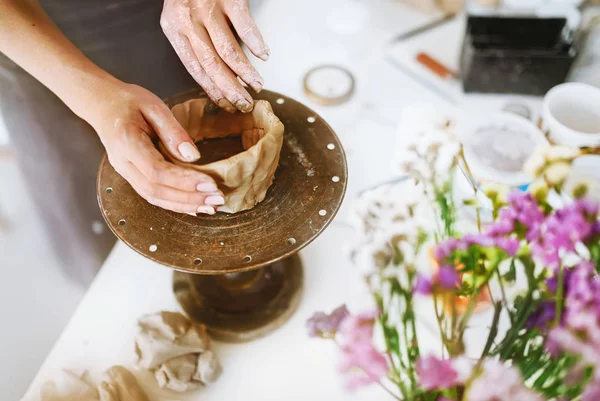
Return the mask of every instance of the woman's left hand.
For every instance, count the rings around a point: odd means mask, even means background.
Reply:
[[[254,55],[266,61],[269,56],[269,50],[253,20],[248,5],[248,0],[165,0],[161,20],[161,27],[188,71],[214,102],[221,107],[232,112],[238,109],[243,112],[250,112],[253,107],[253,99],[240,82],[237,77],[255,90],[260,92],[264,82],[262,77],[252,65],[239,45],[230,26],[230,22],[237,33]]]

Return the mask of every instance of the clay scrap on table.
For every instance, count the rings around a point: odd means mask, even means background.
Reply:
[[[221,372],[221,368],[216,356],[210,349],[210,340],[204,325],[196,324],[192,322],[183,315],[176,312],[161,312],[141,317],[138,322],[139,330],[135,340],[135,347],[138,366],[153,372],[159,387],[181,392],[192,390],[213,382],[218,378]]]
[[[203,165],[182,162],[172,157],[163,144],[159,142],[159,149],[166,159],[178,165],[196,169],[213,177],[224,194],[225,204],[218,207],[217,211],[234,213],[249,209],[264,200],[268,189],[272,183],[278,164],[283,141],[284,125],[274,113],[269,102],[262,100],[256,101],[253,111],[247,115],[239,112],[232,114],[222,111],[216,113],[206,112],[209,99],[193,99],[172,108],[174,116],[195,142],[209,139],[240,136],[244,151],[226,159]]]
[[[78,373],[68,370],[64,370],[53,380],[46,382],[40,389],[39,397],[30,397],[22,401],[148,401],[149,399],[139,385],[134,375],[122,366],[113,366],[106,372],[105,377],[96,387],[86,380],[86,372]]]

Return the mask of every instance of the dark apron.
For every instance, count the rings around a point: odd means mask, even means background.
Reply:
[[[95,187],[97,169],[104,150],[93,129],[86,123],[77,117],[51,92],[0,53],[0,111],[16,151],[18,162],[53,245],[66,272],[76,280],[85,284],[90,283],[115,242],[115,238],[105,225],[97,204]],[[198,86],[185,70],[161,30],[159,23],[162,0],[41,0],[41,4],[64,33],[96,64],[123,81],[143,86],[162,98]]]

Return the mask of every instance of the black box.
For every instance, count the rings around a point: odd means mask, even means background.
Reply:
[[[550,88],[565,81],[577,53],[572,39],[573,35],[567,27],[565,18],[548,18],[481,16],[470,15],[468,19],[460,60],[461,78],[465,92],[494,93],[513,93],[543,96]]]

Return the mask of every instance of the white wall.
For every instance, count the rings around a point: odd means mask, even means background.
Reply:
[[[4,145],[8,143],[8,135],[5,127],[1,117],[0,118],[0,146]]]

